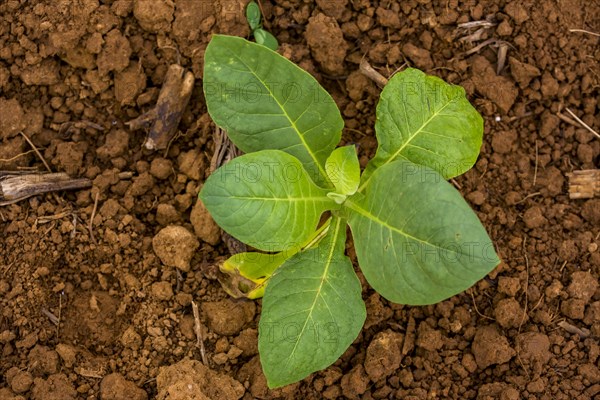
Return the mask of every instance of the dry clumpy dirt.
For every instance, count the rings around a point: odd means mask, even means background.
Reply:
[[[94,181],[91,190],[45,195],[0,208],[0,399],[338,399],[516,399],[589,400],[600,397],[600,200],[570,200],[566,192],[566,174],[574,170],[600,168],[600,141],[584,129],[557,117],[566,106],[593,128],[600,129],[600,38],[571,28],[600,33],[600,3],[586,0],[472,0],[338,1],[262,0],[266,27],[279,38],[281,53],[314,75],[334,96],[347,123],[342,142],[359,144],[362,165],[375,152],[374,111],[380,89],[357,71],[363,57],[385,76],[408,64],[465,87],[470,99],[485,118],[486,133],[481,156],[474,169],[454,182],[484,222],[504,262],[470,290],[434,306],[412,307],[390,304],[362,282],[369,317],[358,339],[334,365],[298,383],[278,390],[268,390],[257,354],[257,324],[261,303],[229,299],[216,279],[217,262],[228,254],[217,229],[195,197],[207,176],[214,148],[213,131],[201,91],[203,55],[211,33],[248,36],[241,0],[7,0],[0,2],[0,169],[44,168],[19,131],[30,137],[52,169]],[[167,68],[179,59],[182,65],[195,73],[198,82],[179,127],[181,134],[165,153],[143,150],[144,133],[130,132],[124,124],[153,106]],[[199,304],[208,365],[203,364],[194,329],[191,301]],[[483,20],[493,23],[480,31],[459,29],[457,24]],[[500,48],[506,50],[506,61],[498,68]],[[493,44],[468,52],[489,38]]]

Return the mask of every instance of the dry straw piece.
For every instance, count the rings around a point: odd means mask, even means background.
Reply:
[[[92,186],[92,182],[88,179],[83,178],[77,179],[73,179],[64,173],[39,173],[6,171],[0,171],[0,206],[12,204],[35,195],[51,192],[66,190],[88,188]]]
[[[600,170],[578,170],[568,174],[569,180],[569,195],[571,199],[587,199],[595,197],[600,197]]]

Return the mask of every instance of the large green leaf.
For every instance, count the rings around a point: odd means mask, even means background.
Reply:
[[[364,194],[360,193],[348,199],[344,205],[349,208],[349,222],[360,267],[370,285],[387,299],[398,303],[414,305],[433,304],[465,290],[487,274],[499,263],[492,242],[475,214],[457,191],[434,170],[402,160],[383,166],[373,174]]]
[[[294,157],[282,151],[276,150],[264,150],[238,157],[221,167],[208,178],[200,194],[201,199],[216,222],[227,232],[241,241],[262,251],[282,251],[302,244],[313,235],[322,212],[339,207],[327,195],[327,191],[315,185],[299,161]]]
[[[323,369],[335,362],[358,336],[366,316],[366,309],[361,297],[361,286],[350,261],[344,254],[345,232],[345,222],[335,217],[328,234],[320,243],[318,247],[309,249],[297,254],[280,267],[272,277],[265,291],[259,329],[259,351],[262,365],[269,387],[278,387],[301,380],[313,372]]]
[[[279,149],[295,156],[302,162],[316,182],[323,183],[327,181],[324,167],[326,159],[340,140],[343,121],[334,101],[312,76],[285,58],[265,47],[237,37],[214,35],[206,50],[203,86],[209,112],[215,123],[226,129],[232,141],[246,153],[267,149]]]
[[[439,172],[447,179],[460,175],[470,169],[476,161],[482,143],[483,127],[483,120],[466,98],[464,89],[459,86],[451,85],[436,77],[427,75],[416,69],[408,69],[393,76],[383,90],[377,108],[376,133],[379,145],[376,155],[370,162],[363,177],[363,188],[375,169],[399,159],[405,159],[421,165],[427,166]]]

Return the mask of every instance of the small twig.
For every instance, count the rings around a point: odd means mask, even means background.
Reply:
[[[465,36],[458,39],[459,42],[463,42],[472,43],[482,40],[482,39],[488,28],[484,27],[482,27],[477,30],[471,34]]]
[[[477,314],[483,318],[490,320],[495,321],[495,319],[487,316],[483,314],[479,311],[477,306],[475,300],[472,290],[469,291],[469,292],[471,296],[474,308]]]
[[[598,37],[600,37],[600,34],[598,33],[593,32],[581,29],[569,29],[569,32],[573,32],[584,33],[592,35]]]
[[[388,83],[388,79],[386,78],[372,67],[367,60],[363,59],[360,64],[359,69],[361,73],[375,82],[378,86],[383,87]]]
[[[156,376],[155,378],[151,378],[145,381],[144,382],[142,386],[144,386],[152,382],[155,382],[157,380]]]
[[[518,350],[517,355],[517,359],[519,362],[521,366],[525,372],[529,381],[531,379],[530,376],[529,371],[524,364],[520,356],[520,352]]]
[[[176,269],[176,287],[175,292],[178,293],[180,292],[182,283],[184,282],[184,279],[179,269]]]
[[[166,158],[168,157],[168,154],[170,150],[171,145],[177,140],[184,135],[180,132],[182,131],[177,130],[169,141],[165,149],[164,150],[163,157]]]
[[[70,235],[70,238],[74,238],[76,234],[77,229],[77,225],[78,221],[77,214],[73,212],[72,215],[73,221],[72,219],[73,228]]]
[[[529,271],[529,260],[526,251],[526,237],[523,242],[523,249],[526,266],[526,277],[524,290],[525,296],[525,302],[522,317],[518,329],[517,336],[519,336],[522,328],[523,323],[524,323],[527,316],[528,300]],[[521,359],[519,350],[517,353],[517,358],[522,367],[526,373],[529,380],[530,375],[528,370],[525,366]]]
[[[540,297],[540,298],[536,304],[531,310],[531,312],[535,311],[540,305],[542,302],[544,298],[545,294],[542,294]]]
[[[449,180],[451,181],[451,182],[457,189],[461,190],[462,188],[462,186],[453,178]]]
[[[95,244],[97,244],[93,231],[93,220],[94,220],[97,209],[99,198],[99,192],[97,192],[95,196],[94,204],[92,212],[91,217],[88,224],[88,228],[92,242]]]
[[[352,128],[348,128],[346,127],[342,129],[345,130],[356,133],[356,134],[360,134],[359,135],[364,137],[367,136],[366,134],[358,130]]]
[[[568,107],[564,109],[579,123],[585,128],[593,134],[598,138],[600,138],[600,134],[594,130],[588,125],[583,121],[576,115],[575,115]]]
[[[473,21],[457,24],[458,28],[467,29],[477,27],[492,27],[496,25],[496,24],[486,20],[481,20],[477,21]]]
[[[582,339],[588,338],[590,334],[588,330],[583,330],[565,321],[560,321],[557,325],[565,330],[570,333],[579,335]]]
[[[556,115],[558,118],[571,125],[577,128],[581,128],[581,125],[577,123],[577,122],[563,114],[559,112],[557,112]]]
[[[56,221],[52,221],[49,228],[44,232],[42,236],[46,236],[57,226]]]
[[[515,204],[519,204],[527,200],[528,199],[536,196],[541,195],[541,192],[537,192],[529,194],[522,199],[515,203]]]
[[[539,152],[538,147],[538,143],[536,139],[535,144],[535,164],[533,182],[533,187],[535,187],[537,178],[538,170]]]
[[[56,316],[51,312],[45,308],[43,308],[42,307],[41,312],[49,318],[50,322],[57,326],[58,326],[59,322],[59,318]]]
[[[568,261],[566,260],[565,260],[562,265],[560,269],[559,268],[559,272],[561,272],[562,274],[562,272],[566,266]]]
[[[465,52],[465,56],[469,56],[470,55],[478,52],[483,48],[489,45],[495,44],[498,40],[494,38],[492,38],[483,42],[477,46]]]
[[[33,152],[36,152],[33,150],[29,150],[29,151],[22,153],[8,159],[0,159],[0,162],[5,162],[7,163],[15,160],[23,156],[25,156]]]
[[[390,78],[394,76],[397,73],[402,70],[406,67],[410,68],[410,66],[408,62],[404,59],[405,62],[402,64],[397,68],[390,74],[389,75]]]
[[[62,307],[62,293],[63,292],[59,293],[59,303],[58,318],[56,326],[56,339],[60,338],[59,337],[59,333],[61,317]]]
[[[84,377],[89,378],[102,379],[104,376],[102,369],[97,370],[93,370],[81,367],[77,367],[79,368],[75,368],[75,372]]]
[[[52,172],[52,170],[46,161],[37,148],[28,137],[26,134],[21,131],[19,132],[32,148],[36,154],[40,159],[43,163],[46,168],[49,172]]]
[[[401,352],[402,356],[405,356],[413,351],[414,347],[414,342],[416,334],[416,322],[413,316],[413,311],[411,311],[409,315],[407,324],[405,330],[405,337]]]
[[[42,224],[50,222],[56,220],[61,219],[65,217],[73,214],[71,210],[67,210],[53,215],[43,216],[37,218],[35,222],[35,224]]]
[[[202,332],[202,325],[201,327],[199,312],[197,304],[193,301],[191,301],[192,307],[195,324],[194,325],[194,329],[197,339],[196,346],[199,347],[203,364],[208,366],[208,362],[206,357],[203,337]]]
[[[341,81],[346,80],[348,77],[348,75],[336,75],[338,76],[333,75],[321,74],[322,77],[330,80]]]
[[[265,14],[263,9],[262,2],[263,1],[259,0],[257,1],[261,14],[261,21],[263,25],[265,28],[270,29],[271,27],[271,25],[269,21],[265,19]]]
[[[497,65],[496,74],[500,76],[500,73],[504,67],[508,50],[509,46],[506,42],[501,42],[499,45],[497,57]]]
[[[518,116],[513,116],[508,119],[509,122],[513,122],[517,120],[529,117],[533,115],[533,113],[531,112],[527,112],[523,114]]]
[[[526,265],[526,277],[524,290],[525,296],[525,303],[522,316],[521,321],[518,328],[518,334],[520,334],[522,326],[527,316],[528,300],[528,296],[529,274],[529,261],[528,256],[526,250],[526,242],[527,237],[525,237],[523,241],[523,245],[522,247]]]

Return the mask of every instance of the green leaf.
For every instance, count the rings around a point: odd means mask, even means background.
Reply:
[[[301,164],[295,157],[278,150],[265,150],[259,152],[243,155],[234,159],[221,167],[207,179],[200,194],[201,199],[216,222],[226,231],[239,240],[260,250],[267,251],[282,251],[304,243],[315,230],[323,211],[339,208],[327,195],[327,191],[314,184]]]
[[[263,296],[266,283],[274,272],[289,258],[295,254],[295,251],[284,251],[286,252],[272,253],[246,252],[233,255],[220,266],[220,270],[224,274],[218,278],[226,292],[236,298],[243,297],[254,299],[259,298]]]
[[[253,31],[253,33],[257,43],[263,45],[272,50],[276,51],[279,45],[277,39],[271,33],[260,28]]]
[[[273,273],[287,260],[296,254],[304,248],[316,246],[329,230],[331,219],[330,217],[311,236],[307,241],[300,246],[295,246],[285,251],[277,253],[242,252],[232,256],[219,266],[222,273],[218,278],[222,286],[227,293],[236,298],[245,297],[251,299],[256,299],[262,297],[266,286]]]
[[[344,195],[352,195],[357,191],[360,180],[360,167],[355,147],[351,145],[335,149],[328,158],[326,164],[326,171],[330,180],[334,184],[337,193]]]
[[[209,113],[217,125],[224,128],[233,142],[246,153],[267,149],[280,149],[298,158],[317,183],[325,184],[327,180],[324,168],[326,159],[340,140],[343,121],[334,101],[312,76],[285,58],[263,46],[235,37],[214,35],[206,50],[203,86]]]
[[[359,193],[343,203],[349,208],[349,224],[351,228],[358,260],[365,277],[372,287],[387,299],[397,303],[416,305],[433,304],[465,290],[491,271],[499,262],[492,242],[475,214],[457,191],[434,170],[401,160],[383,166],[373,174],[364,194]]]
[[[344,254],[345,245],[345,224],[343,220],[335,218],[327,235],[316,248],[312,248],[299,253],[286,262],[272,277],[265,291],[259,328],[259,350],[262,366],[270,388],[278,387],[301,380],[313,372],[326,368],[337,360],[357,337],[363,325],[366,315],[365,305],[361,296],[361,286],[350,261]]]
[[[417,69],[408,69],[393,76],[383,90],[377,108],[376,133],[379,145],[376,155],[367,166],[361,187],[365,186],[374,170],[399,159],[405,159],[438,171],[447,179],[460,175],[470,169],[475,163],[482,143],[483,127],[483,119],[465,97],[465,92],[462,87],[451,85],[436,77],[427,75]]]
[[[257,3],[252,0],[248,5],[246,9],[246,17],[249,24],[251,30],[254,31],[258,28],[260,28],[261,22],[261,12],[259,7]]]

